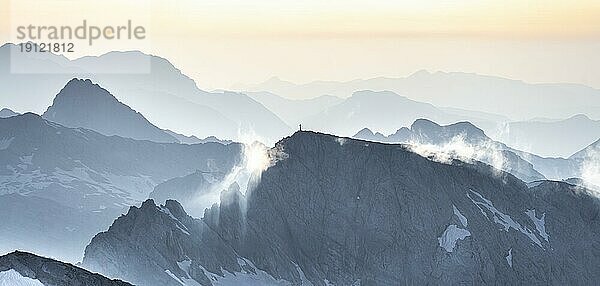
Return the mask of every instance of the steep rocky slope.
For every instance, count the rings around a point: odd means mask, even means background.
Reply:
[[[284,153],[274,165],[262,173],[260,182],[244,196],[234,189],[221,194],[221,204],[207,211],[201,223],[190,224],[177,207],[165,207],[184,225],[171,224],[166,228],[157,223],[171,217],[158,207],[145,203],[152,214],[142,215],[144,211],[131,209],[139,215],[117,220],[108,232],[96,236],[86,250],[84,264],[111,277],[144,279],[144,285],[162,285],[167,276],[154,279],[145,273],[171,272],[173,281],[193,277],[184,261],[192,260],[191,265],[201,265],[214,280],[193,279],[202,285],[225,285],[220,280],[240,272],[239,267],[250,264],[256,272],[263,271],[276,281],[296,285],[437,285],[476,284],[481,285],[516,284],[559,285],[568,284],[591,285],[600,278],[599,263],[600,251],[600,204],[586,190],[566,183],[543,181],[529,186],[508,173],[497,172],[482,163],[469,164],[458,161],[439,163],[409,151],[406,146],[375,143],[309,132],[298,132],[276,144],[276,151]],[[164,261],[154,257],[169,257],[167,264],[145,265],[145,261]],[[187,241],[197,241],[197,250],[186,249]],[[129,260],[141,260],[139,268],[132,269]],[[191,254],[201,252],[210,259],[202,260]],[[121,227],[121,221],[138,221]],[[158,256],[147,253],[167,252]],[[233,258],[240,258],[236,266]]]
[[[45,285],[49,286],[54,285],[85,286],[126,286],[131,284],[118,280],[112,280],[97,274],[93,273],[72,265],[51,259],[42,257],[26,252],[17,251],[0,257],[0,285],[9,285],[13,286],[24,285],[37,285],[41,286]]]

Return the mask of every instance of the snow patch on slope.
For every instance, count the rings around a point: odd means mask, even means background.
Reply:
[[[467,193],[467,195],[475,205],[479,208],[482,213],[488,220],[492,220],[496,223],[502,225],[504,229],[507,233],[511,227],[525,235],[537,245],[543,248],[541,241],[537,237],[533,232],[526,227],[522,226],[508,215],[503,213],[496,208],[491,201],[487,199],[477,192],[470,189],[470,193]]]
[[[200,267],[211,281],[214,286],[233,286],[237,285],[254,286],[288,286],[293,285],[289,282],[284,280],[278,280],[267,273],[255,267],[253,263],[248,260],[243,258],[239,258],[238,263],[242,269],[246,269],[249,267],[255,270],[256,274],[248,271],[232,273],[227,271],[223,271],[224,275],[222,276],[210,272],[200,265]],[[304,276],[303,272],[300,276]],[[308,285],[303,283],[302,285]]]
[[[507,256],[505,257],[509,266],[512,268],[513,264],[512,259],[512,248],[510,248]]]
[[[10,270],[0,272],[0,286],[45,286],[39,280],[26,277],[23,276],[18,272],[13,269],[8,269]]]
[[[0,139],[0,150],[4,150],[8,149],[11,143],[15,138],[13,137],[9,138],[4,138]]]
[[[535,225],[538,232],[540,236],[546,240],[548,243],[549,239],[549,236],[546,231],[545,228],[545,213],[543,213],[540,219],[537,218],[535,209],[531,210],[529,210],[525,212],[529,217]]]
[[[457,207],[453,205],[453,212],[458,218],[463,226],[463,227],[467,227],[468,223],[467,218],[460,212]]]
[[[172,278],[182,285],[187,285],[184,282],[175,275],[169,270],[165,270],[166,273]]]
[[[441,237],[438,238],[439,243],[440,247],[444,248],[448,252],[453,252],[454,247],[455,247],[458,240],[462,240],[471,235],[471,234],[468,230],[459,228],[459,227],[453,224],[447,227]]]
[[[124,176],[107,173],[98,173],[86,167],[77,167],[70,170],[66,170],[55,168],[53,172],[42,172],[40,169],[30,170],[32,156],[21,157],[21,163],[16,166],[7,165],[6,168],[9,172],[4,175],[0,175],[0,183],[3,187],[0,191],[0,195],[15,193],[26,194],[45,189],[53,184],[59,185],[63,188],[75,191],[79,183],[83,183],[88,187],[99,193],[122,198],[123,205],[130,205],[145,200],[156,184],[148,177],[143,175],[135,176]]]
[[[191,260],[183,260],[185,261],[177,262],[177,263],[180,269],[183,270],[187,277],[182,277],[178,279],[182,282],[183,282],[183,285],[190,286],[198,286],[202,285],[200,284],[192,278],[190,274]]]

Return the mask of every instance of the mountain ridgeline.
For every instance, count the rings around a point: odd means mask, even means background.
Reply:
[[[413,153],[404,145],[382,144],[310,132],[298,132],[276,144],[275,149],[286,154],[262,174],[259,182],[245,196],[233,187],[221,194],[221,203],[208,209],[201,220],[189,218],[178,203],[168,200],[163,207],[147,201],[116,220],[108,231],[95,236],[86,249],[83,266],[111,277],[143,285],[237,285],[244,281],[260,281],[259,285],[428,285],[568,284],[591,285],[600,278],[600,215],[600,202],[585,190],[566,183],[546,181],[528,185],[508,173],[500,173],[481,163],[468,164],[458,161],[442,164]]]
[[[353,136],[354,138],[377,142],[394,143],[409,143],[416,146],[423,145],[427,146],[432,145],[444,152],[465,153],[476,158],[472,159],[493,165],[497,168],[508,172],[522,180],[527,182],[531,181],[542,180],[546,178],[543,174],[536,170],[534,165],[527,160],[533,156],[525,156],[523,151],[514,150],[499,142],[494,141],[485,135],[484,131],[475,126],[469,122],[460,122],[448,125],[442,126],[432,121],[425,119],[417,119],[409,128],[405,127],[400,128],[394,133],[388,136],[378,133],[374,133],[366,127]]]
[[[157,185],[170,179],[187,175],[199,170],[215,181],[221,180],[240,160],[243,145],[236,143],[227,144],[209,143],[192,145],[171,143],[160,143],[144,140],[136,140],[115,136],[107,136],[84,128],[68,128],[31,113],[0,119],[0,161],[4,167],[0,169],[0,218],[0,252],[23,248],[71,262],[81,260],[82,250],[93,235],[109,226],[111,222],[131,205],[144,201]]]
[[[21,286],[67,285],[72,286],[131,286],[131,284],[118,280],[112,280],[98,274],[92,273],[83,269],[70,264],[39,256],[26,252],[16,251],[0,257],[0,285]]]
[[[290,127],[272,112],[251,98],[243,94],[232,92],[224,92],[214,93],[201,90],[193,80],[184,74],[165,58],[142,53],[138,51],[112,52],[96,57],[84,57],[73,60],[50,53],[35,55],[28,53],[11,53],[11,49],[19,49],[15,44],[5,44],[0,47],[0,95],[0,105],[33,112],[42,112],[51,104],[56,94],[73,78],[88,78],[112,93],[121,102],[141,113],[152,123],[162,128],[185,134],[192,134],[201,138],[215,136],[222,139],[237,140],[240,133],[253,131],[274,142],[291,131]],[[78,115],[76,111],[70,111],[70,115],[80,119],[91,115]],[[78,96],[93,95],[83,93]]]

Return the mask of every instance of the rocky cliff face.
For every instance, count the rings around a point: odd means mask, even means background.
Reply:
[[[112,280],[97,274],[93,273],[72,265],[51,259],[42,257],[29,253],[17,251],[0,257],[0,285],[59,285],[82,286],[125,286],[131,284],[118,280]]]
[[[185,224],[194,241],[204,238],[212,243],[195,242],[195,250],[211,256],[200,263],[206,270],[208,265],[221,265],[223,277],[239,271],[231,257],[239,257],[257,272],[263,271],[276,281],[296,285],[380,285],[533,284],[556,285],[571,284],[590,285],[599,279],[600,211],[598,200],[582,189],[565,183],[543,182],[529,186],[510,174],[494,172],[485,164],[468,164],[456,161],[445,164],[432,161],[408,150],[406,146],[374,143],[309,132],[299,132],[277,143],[276,149],[286,154],[273,166],[263,172],[259,183],[244,196],[231,189],[221,195],[221,205],[208,209],[199,227],[210,231],[194,232]],[[88,247],[83,264],[104,267],[111,271],[98,269],[112,277],[125,278],[129,275],[144,275],[149,268],[142,263],[139,269],[132,268],[133,262],[125,258],[164,249],[172,252],[170,261],[187,261],[193,250],[185,250],[184,243],[168,244],[172,237],[185,237],[184,231],[176,228],[155,228],[155,223],[139,216],[139,224],[128,224],[118,232],[119,218],[107,233],[98,235]],[[222,276],[205,273],[212,281],[197,279],[202,285],[217,283]],[[163,280],[154,279],[149,275],[144,285],[162,285]],[[174,273],[177,269],[172,262],[158,267]],[[126,240],[128,252],[126,256],[120,247]],[[187,277],[179,271],[175,280]],[[154,258],[148,260],[155,264],[163,261]],[[219,274],[217,266],[208,271]],[[153,206],[154,213],[166,218]]]
[[[138,285],[211,285],[218,280],[232,285],[245,281],[255,281],[256,285],[267,285],[278,282],[267,274],[255,268],[252,263],[238,255],[232,246],[228,245],[224,239],[204,222],[187,215],[179,203],[168,199],[164,205],[157,206],[152,200],[148,200],[139,207],[132,207],[127,214],[117,219],[108,230],[95,236],[90,245],[86,248],[83,266],[90,270],[100,272],[110,277],[117,277]],[[227,215],[223,216],[224,221],[229,221]]]

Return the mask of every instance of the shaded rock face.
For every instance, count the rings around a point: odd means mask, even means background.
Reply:
[[[98,274],[92,273],[76,266],[51,259],[42,257],[29,253],[17,251],[0,257],[0,273],[7,271],[17,271],[19,276],[39,281],[42,285],[59,285],[82,286],[125,286],[131,284],[118,280],[112,280]],[[4,281],[0,280],[0,284],[5,283],[10,283],[15,281]],[[2,284],[6,286],[11,284]]]
[[[53,103],[43,115],[43,118],[60,124],[69,127],[80,127],[93,130],[108,136],[114,135],[139,140],[148,140],[163,143],[171,143],[180,142],[175,137],[170,135],[152,124],[141,114],[132,109],[128,106],[120,102],[106,90],[89,80],[71,79],[55,98]]]
[[[181,285],[180,281],[200,283],[202,285],[212,285],[210,275],[218,275],[223,276],[224,271],[239,272],[243,270],[238,261],[238,257],[233,248],[226,244],[215,231],[210,228],[201,220],[193,218],[187,215],[180,204],[172,200],[167,200],[164,206],[156,206],[152,200],[147,200],[138,208],[133,206],[127,214],[117,219],[108,230],[95,236],[85,251],[85,255],[82,265],[88,269],[102,273],[110,277],[118,277],[138,285]]]
[[[131,205],[146,200],[157,184],[173,178],[187,175],[198,170],[212,175],[218,181],[239,162],[242,148],[240,144],[233,143],[225,146],[217,143],[189,145],[141,141],[115,136],[105,136],[90,130],[68,128],[43,119],[37,115],[29,113],[0,120],[0,212],[0,253],[28,247],[38,253],[70,262],[80,261],[83,250],[93,236],[106,228]]]
[[[349,140],[342,144],[333,136],[302,132],[280,142],[284,151],[289,157],[264,172],[260,183],[248,197],[244,237],[231,243],[238,252],[275,277],[298,282],[299,275],[294,264],[298,265],[314,285],[325,285],[325,280],[338,285],[349,285],[358,281],[363,285],[434,284],[561,284],[566,283],[589,284],[598,279],[597,253],[599,240],[596,236],[600,230],[598,201],[570,185],[561,183],[543,183],[531,189],[510,174],[495,175],[485,166],[456,163],[449,165],[435,163],[408,151],[401,146]],[[469,232],[468,236],[456,240],[451,253],[439,241],[449,229],[462,229]],[[220,220],[220,228],[231,232],[231,228]],[[512,266],[506,262],[510,250],[512,254]],[[577,210],[583,204],[586,208]]]
[[[586,190],[564,183],[544,181],[530,187],[508,173],[497,173],[484,164],[468,164],[455,161],[450,164],[436,163],[407,150],[406,146],[374,143],[309,132],[298,132],[281,141],[275,147],[287,155],[263,173],[260,180],[244,198],[234,187],[221,195],[221,205],[207,210],[202,221],[193,224],[203,231],[198,231],[184,218],[179,219],[187,228],[190,238],[175,226],[165,227],[159,222],[170,216],[161,214],[158,207],[146,203],[115,222],[109,231],[96,236],[86,250],[84,264],[109,276],[127,279],[128,275],[147,276],[144,285],[172,285],[151,276],[166,270],[177,271],[172,262],[191,258],[191,265],[212,266],[215,272],[220,264],[224,274],[237,271],[232,257],[240,257],[257,272],[263,271],[278,281],[294,285],[499,285],[529,284],[556,285],[571,284],[590,285],[599,279],[600,207],[597,199],[588,195]],[[166,207],[177,218],[182,210],[167,203]],[[209,259],[195,258],[194,251],[204,253]],[[205,286],[212,282],[199,277],[196,281]],[[187,241],[194,241],[195,249],[187,249]],[[140,266],[130,266],[140,260]],[[188,277],[180,273],[178,279]],[[151,216],[144,209],[152,210]]]

